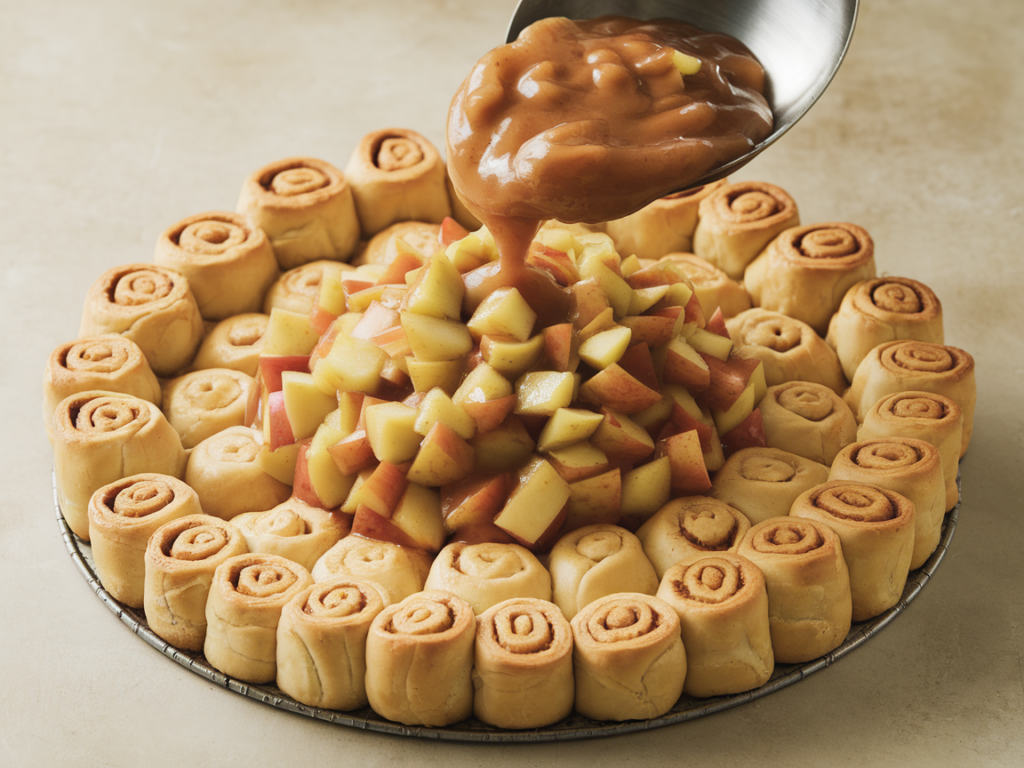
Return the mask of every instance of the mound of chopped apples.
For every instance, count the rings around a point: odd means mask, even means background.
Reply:
[[[473,307],[465,292],[474,272],[499,258],[487,230],[469,233],[449,218],[441,227],[439,251],[429,256],[398,240],[397,256],[388,264],[325,271],[315,308],[307,315],[274,308],[269,321],[250,415],[264,430],[262,469],[292,485],[305,502],[353,515],[352,533],[436,552],[448,541],[515,541],[538,553],[547,550],[563,532],[594,523],[614,523],[633,530],[674,496],[704,493],[710,486],[709,473],[718,469],[731,450],[765,443],[757,404],[766,387],[761,362],[735,356],[720,312],[706,321],[690,281],[673,260],[644,261],[618,255],[608,235],[546,225],[530,248],[528,265],[565,290],[570,310],[564,321],[542,326],[535,311],[516,287],[498,288]]]

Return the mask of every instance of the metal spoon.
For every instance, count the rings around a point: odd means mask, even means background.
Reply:
[[[818,99],[832,80],[846,53],[853,34],[859,0],[520,0],[507,32],[506,42],[514,41],[522,29],[541,18],[563,16],[573,19],[587,19],[605,15],[621,15],[640,19],[671,18],[687,22],[704,30],[728,34],[744,43],[760,61],[766,73],[766,97],[774,115],[774,127],[771,134],[747,153],[707,174],[693,185],[697,186],[720,179],[739,169],[778,139],[802,117]]]

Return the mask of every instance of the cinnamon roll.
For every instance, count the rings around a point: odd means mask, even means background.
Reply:
[[[924,440],[932,444],[938,450],[942,464],[945,487],[945,512],[950,510],[960,501],[957,480],[963,422],[963,411],[956,402],[942,395],[919,391],[906,391],[887,396],[879,400],[865,413],[863,422],[858,429],[858,440],[887,437],[908,437]]]
[[[898,339],[911,339],[940,344],[944,343],[944,336],[941,303],[933,291],[921,282],[909,278],[893,277],[881,277],[858,282],[846,292],[837,311],[830,321],[826,341],[837,351],[846,379],[851,380],[860,361],[878,344]]]
[[[283,502],[291,496],[292,488],[264,471],[255,461],[263,444],[262,430],[235,425],[205,439],[190,451],[183,479],[198,493],[204,513],[229,520],[244,512],[263,511]]]
[[[370,705],[376,713],[388,719],[408,725],[443,726],[459,722],[473,713],[473,685],[472,674],[477,620],[471,606],[459,597],[446,592],[424,591],[410,596],[400,603],[386,607],[371,623],[366,646],[366,691]]]
[[[913,438],[892,437],[861,440],[848,446],[836,456],[829,474],[829,481],[843,480],[862,483],[893,491],[908,499],[914,506],[914,533],[910,569],[921,568],[939,544],[945,509],[946,494],[941,458],[938,451],[931,443]]]
[[[803,492],[828,480],[829,468],[823,464],[788,451],[772,447],[752,447],[739,450],[730,456],[714,478],[708,495],[730,505],[744,514],[753,525],[769,518],[788,515],[793,502]]]
[[[726,184],[701,201],[699,208],[699,219],[693,235],[693,252],[719,268],[736,280],[741,279],[748,264],[781,232],[799,224],[798,205],[786,191],[769,183],[750,181]]]
[[[840,395],[846,390],[846,383],[837,354],[808,324],[780,313],[760,308],[752,308],[726,320],[726,327],[734,343],[734,352],[737,356],[762,359],[766,382],[769,386],[792,381],[804,381],[822,384]]]
[[[605,223],[602,228],[613,239],[617,251],[625,256],[633,254],[642,259],[657,259],[672,252],[688,252],[692,250],[693,237],[698,221],[698,209],[703,200],[728,183],[726,178],[718,181],[672,194],[656,200],[632,214]]]
[[[159,527],[149,538],[145,553],[144,608],[147,622],[151,630],[176,648],[197,652],[203,649],[207,626],[205,609],[215,569],[229,558],[247,552],[245,540],[231,524],[204,514],[180,517]]]
[[[326,273],[333,272],[341,272],[354,270],[353,265],[327,260],[318,260],[295,267],[284,272],[268,290],[263,302],[263,312],[268,316],[273,308],[284,309],[302,314],[309,314],[313,309],[318,297],[321,283]]]
[[[555,604],[537,598],[517,597],[495,604],[477,617],[473,679],[475,689],[473,713],[480,721],[499,728],[514,729],[537,728],[552,724],[568,716],[573,709],[575,697],[572,628]]]
[[[574,641],[573,657],[576,687],[575,710],[590,719],[616,721],[654,718],[665,714],[677,701],[683,690],[687,665],[678,616],[670,606],[656,597],[639,593],[616,593],[598,599],[582,609],[571,621]]]
[[[548,564],[553,586],[553,599],[567,619],[572,619],[582,608],[600,597],[622,591],[654,594],[658,585],[658,577],[638,538],[625,529],[614,525],[598,524],[583,527],[562,536],[553,547],[548,557]]]
[[[829,467],[836,454],[845,446],[857,439],[857,424],[854,414],[844,400],[831,389],[823,385],[804,381],[793,381],[768,387],[759,405],[768,446],[788,451]]]
[[[355,203],[364,237],[371,237],[395,222],[411,220],[439,223],[452,212],[448,195],[446,169],[440,153],[426,138],[412,130],[392,128],[371,132],[364,137],[351,156],[345,170],[354,193]]]
[[[348,534],[351,527],[350,517],[309,505],[294,496],[268,510],[243,513],[230,519],[246,540],[249,551],[279,555],[299,564],[308,570],[312,569],[321,556]]]
[[[428,258],[437,252],[441,247],[439,238],[440,225],[431,222],[411,221],[402,221],[391,225],[372,237],[353,264],[390,264],[398,254],[397,240],[401,240]]]
[[[550,601],[552,595],[551,576],[534,554],[518,544],[492,542],[472,544],[453,542],[444,547],[435,558],[430,568],[423,589],[447,591],[457,595],[470,604],[477,616],[497,603],[515,597],[527,597]]]
[[[93,493],[99,488],[122,478],[143,473],[156,473],[182,478],[186,462],[186,453],[177,434],[157,407],[150,402],[126,395],[92,390],[71,395],[60,402],[54,413],[54,468],[60,509],[69,527],[80,539],[89,540],[88,505]]]
[[[711,318],[716,310],[720,308],[724,317],[733,317],[751,308],[752,304],[749,294],[739,283],[728,276],[725,272],[704,259],[689,253],[669,253],[664,259],[670,260],[679,266],[690,280],[705,318]]]
[[[673,499],[644,523],[636,532],[646,555],[653,565],[659,580],[672,565],[685,557],[706,552],[735,551],[751,526],[750,521],[738,510],[717,499],[700,496],[689,496]]]
[[[431,558],[424,551],[350,534],[342,539],[317,560],[311,572],[316,581],[323,581],[336,576],[344,576],[354,580],[378,582],[388,593],[393,602],[398,602],[415,593],[422,591],[431,565]]]
[[[175,270],[151,264],[132,264],[109,269],[90,287],[86,299],[78,336],[86,337],[116,332],[134,341],[142,351],[157,376],[170,376],[182,370],[191,363],[204,335],[203,320],[187,279]]]
[[[194,371],[213,368],[225,368],[239,371],[255,378],[258,370],[263,338],[269,321],[269,315],[258,312],[235,315],[219,322],[208,331],[201,344],[191,366]]]
[[[255,684],[273,682],[276,678],[277,628],[284,606],[313,582],[307,570],[288,559],[273,555],[247,553],[229,558],[216,568],[211,584],[206,609],[207,630],[203,648],[204,655],[211,666],[228,676],[242,681]]]
[[[850,629],[852,618],[850,577],[839,536],[824,523],[799,517],[786,516],[763,521],[750,529],[736,552],[750,560],[763,572],[768,594],[772,647],[776,663],[804,663],[830,652],[842,644]]]
[[[89,538],[96,571],[102,585],[113,598],[132,608],[142,608],[144,604],[145,556],[148,541],[152,533],[163,524],[181,517],[202,513],[197,495],[189,486],[177,478],[161,474],[143,473],[120,479],[97,489],[91,497],[88,508]]]
[[[910,340],[897,340],[876,346],[859,365],[845,398],[861,421],[872,405],[885,396],[906,391],[918,390],[943,395],[955,401],[962,409],[963,425],[961,438],[960,457],[966,452],[971,437],[976,396],[976,388],[973,356],[957,347]]]
[[[372,622],[386,605],[379,592],[372,584],[341,577],[314,584],[293,597],[283,608],[277,631],[277,686],[287,695],[307,706],[346,711],[366,706],[368,702],[365,685],[366,665],[366,639]]]
[[[756,565],[746,558],[733,553],[705,553],[679,561],[665,573],[656,595],[674,609],[679,617],[681,636],[686,653],[686,675],[683,691],[690,696],[705,697],[736,694],[759,687],[768,681],[774,669],[774,662],[769,625],[769,605],[764,576]]]
[[[243,183],[236,211],[248,216],[256,226],[267,233],[280,269],[285,270],[319,260],[345,261],[351,257],[359,243],[360,229],[350,183],[339,170],[327,162],[312,157],[292,157],[269,164],[252,173]]]
[[[130,395],[160,405],[162,396],[160,384],[138,345],[124,336],[110,334],[79,339],[59,345],[48,358],[43,382],[44,422],[48,437],[53,441],[53,414],[60,401],[71,395],[90,390],[99,390]]]
[[[829,482],[801,495],[791,509],[791,516],[819,521],[835,531],[842,543],[842,553],[848,569],[851,593],[853,621],[866,621],[893,607],[900,600],[909,572],[915,537],[915,509],[913,503],[898,493],[857,482],[840,480]]]
[[[255,379],[247,374],[230,369],[217,368],[194,371],[167,381],[163,388],[163,410],[169,422],[180,435],[183,447],[190,449],[209,437],[230,427],[244,426],[247,404],[256,385]]]
[[[168,228],[158,237],[153,263],[177,271],[186,277],[204,319],[217,321],[241,313],[258,311],[262,305],[264,295],[280,273],[271,244],[263,230],[253,226],[243,215],[230,212],[209,212],[189,217]]]
[[[744,284],[755,304],[767,310],[779,312],[809,324],[821,337],[827,333],[829,321],[840,305],[844,295],[854,283],[875,277],[874,244],[868,232],[858,225],[847,223],[824,223],[790,228],[775,238],[744,272]]]

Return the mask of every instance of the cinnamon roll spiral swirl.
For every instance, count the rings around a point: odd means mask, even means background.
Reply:
[[[230,427],[245,425],[246,406],[256,385],[254,378],[242,372],[224,368],[214,368],[190,372],[165,382],[163,389],[163,410],[169,422],[180,435],[183,447],[190,450],[204,440]]]
[[[770,447],[752,447],[739,450],[730,456],[714,478],[709,495],[739,510],[754,524],[769,518],[788,515],[793,502],[802,492],[827,481],[829,469],[823,464],[788,451]]]
[[[313,309],[318,297],[321,284],[325,275],[331,272],[345,272],[356,269],[352,265],[329,260],[316,260],[287,270],[274,282],[264,297],[263,312],[268,315],[274,307],[308,315]]]
[[[378,582],[388,593],[393,602],[397,602],[423,590],[432,560],[424,551],[350,534],[339,541],[318,559],[311,572],[317,582],[337,576],[344,576],[354,580]]]
[[[857,436],[857,425],[855,416],[844,400],[830,388],[813,382],[793,381],[769,387],[760,404],[767,445],[799,455],[829,467],[837,453],[845,446],[855,441]]]
[[[229,523],[202,513],[175,519],[159,527],[149,538],[145,553],[144,609],[149,627],[160,637],[175,647],[191,651],[202,651],[207,627],[205,608],[214,573],[217,567],[229,558],[247,552],[245,541],[239,531]]]
[[[910,567],[915,535],[915,510],[913,502],[895,492],[853,481],[835,480],[806,492],[796,501],[791,512],[792,516],[820,521],[836,532],[842,544],[842,554],[849,572],[853,621],[865,621],[878,615],[895,605],[901,597]]]
[[[700,496],[674,498],[641,526],[636,533],[648,558],[654,566],[659,580],[674,563],[688,556],[706,552],[736,551],[751,525],[749,520],[740,511],[717,499]]]
[[[882,277],[859,282],[851,287],[845,294],[837,312],[830,321],[826,341],[837,351],[846,379],[851,380],[860,361],[878,344],[898,339],[910,339],[942,344],[944,339],[941,303],[933,291],[921,282],[909,278],[893,277]]]
[[[574,637],[569,623],[555,604],[537,598],[517,597],[497,603],[478,616],[475,645],[474,688],[474,715],[481,721],[500,728],[517,729],[543,727],[569,716],[574,706],[575,692],[572,654]]]
[[[246,540],[249,551],[272,554],[287,558],[311,571],[318,559],[347,534],[352,525],[349,516],[334,513],[306,503],[292,496],[287,500],[265,511],[246,512],[230,519]]]
[[[470,604],[477,616],[497,603],[515,597],[527,597],[551,601],[551,576],[534,554],[518,544],[496,543],[491,542],[474,544],[455,542],[444,547],[433,560],[423,589],[447,591],[457,595]]]
[[[733,317],[752,307],[749,293],[737,281],[731,278],[722,270],[696,255],[688,253],[670,253],[663,258],[670,260],[679,266],[691,281],[705,318],[711,318],[717,309],[721,309],[723,316],[727,318]]]
[[[750,560],[733,553],[698,554],[676,563],[665,573],[656,595],[675,610],[680,619],[681,635],[687,658],[687,671],[683,691],[691,696],[702,697],[733,694],[757,688],[767,682],[774,669],[769,623],[768,598],[763,574]]]
[[[214,368],[225,368],[239,371],[255,378],[257,372],[263,339],[270,317],[260,311],[235,315],[214,325],[203,339],[192,365],[193,371]]]

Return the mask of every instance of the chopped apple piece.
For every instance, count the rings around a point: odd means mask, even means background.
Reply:
[[[474,338],[478,340],[484,335],[495,336],[506,336],[521,342],[529,340],[537,315],[515,287],[502,287],[492,292],[477,307],[467,325]]]
[[[272,452],[283,446],[297,442],[286,412],[283,391],[266,393],[266,403],[263,409],[263,423],[264,441]]]
[[[631,338],[631,332],[629,328],[617,325],[609,329],[594,334],[581,343],[579,349],[579,356],[586,363],[595,369],[602,370],[619,361],[629,346]]]
[[[671,486],[674,493],[681,495],[700,495],[712,486],[704,460],[699,438],[695,430],[670,436],[659,441],[656,447],[657,457],[665,456],[669,459],[671,474]]]
[[[349,333],[351,337],[362,339],[370,339],[386,330],[398,326],[400,318],[397,310],[386,307],[377,300],[371,302]]]
[[[435,388],[426,393],[417,407],[417,413],[414,429],[421,435],[426,436],[437,422],[442,422],[452,430],[461,438],[465,440],[471,439],[476,431],[476,424],[461,406],[454,402],[441,388]]]
[[[550,371],[536,371],[522,375],[517,379],[515,387],[517,400],[515,413],[527,415],[552,416],[559,408],[568,407],[573,401],[577,388],[577,375],[569,372],[562,373]]]
[[[389,462],[393,464],[401,464],[412,459],[418,451],[422,436],[415,431],[417,413],[416,409],[398,402],[384,402],[371,405],[364,409],[366,433],[375,455],[381,462]]]
[[[345,334],[339,333],[327,354],[317,362],[312,372],[318,387],[325,392],[345,391],[374,392],[379,387],[381,379],[380,375],[387,357],[386,353],[370,341],[353,338]]]
[[[707,362],[684,338],[677,336],[667,344],[662,374],[664,382],[683,386],[693,393],[700,393],[707,389],[710,384],[711,376]]]
[[[571,323],[561,323],[543,328],[542,334],[544,339],[546,368],[560,372],[575,371],[578,366],[579,358],[575,348],[576,344]]]
[[[294,443],[289,445],[285,445],[273,451],[266,445],[261,446],[260,450],[257,454],[254,463],[267,474],[288,485],[293,484],[298,452],[300,444]]]
[[[405,533],[416,547],[435,554],[441,550],[445,543],[446,533],[444,528],[439,494],[434,490],[410,481],[391,515],[390,522]]]
[[[632,295],[628,315],[640,315],[644,312],[652,307],[667,296],[670,290],[670,286],[666,284],[640,288],[634,288]]]
[[[611,307],[607,307],[600,312],[588,323],[577,331],[577,340],[581,345],[595,335],[618,326],[614,313]]]
[[[519,341],[511,337],[484,335],[480,341],[480,350],[483,360],[500,373],[510,379],[515,379],[532,368],[542,359],[545,348],[544,335],[538,334],[525,341]]]
[[[298,440],[313,436],[326,416],[337,407],[336,397],[323,392],[316,386],[312,374],[304,372],[284,371],[282,375],[282,388],[284,407],[294,437]]]
[[[624,414],[605,408],[601,409],[602,421],[590,439],[590,443],[601,450],[614,462],[629,464],[644,460],[655,451],[654,441],[644,428],[637,424]]]
[[[622,477],[619,469],[615,468],[601,474],[569,483],[570,493],[567,508],[566,520],[563,527],[564,531],[574,530],[584,526],[598,524],[615,524],[619,521],[621,514]]]
[[[533,551],[541,550],[556,538],[567,513],[566,506],[570,492],[569,485],[546,460],[537,458],[521,472],[517,485],[509,497],[505,505],[493,521],[495,525],[509,533],[520,543]]]
[[[445,486],[440,489],[441,501],[445,527],[450,533],[467,526],[493,523],[494,518],[504,505],[513,484],[512,475],[508,473],[501,473],[496,475],[478,476],[470,478],[455,484]]]
[[[484,474],[493,474],[516,470],[528,461],[536,445],[518,416],[511,414],[503,422],[493,429],[478,432],[471,442],[476,451],[477,472]]]
[[[401,313],[401,322],[413,354],[420,360],[433,361],[452,361],[467,355],[473,349],[473,339],[469,331],[462,322],[406,311]]]
[[[606,309],[611,306],[608,298],[597,279],[590,278],[578,281],[569,288],[573,301],[573,309],[572,324],[577,329],[584,328]]]
[[[630,286],[621,276],[611,269],[605,261],[599,257],[586,258],[578,264],[581,278],[586,279],[595,279],[607,297],[609,304],[613,308],[616,318],[620,318],[628,314],[632,297],[633,290]]]
[[[481,363],[472,369],[467,375],[452,397],[454,402],[461,404],[471,397],[478,402],[496,400],[514,394],[513,387],[509,380],[490,365],[485,363]]]
[[[711,413],[719,434],[724,435],[730,432],[746,419],[755,408],[755,383],[750,383],[743,390],[738,398],[728,408],[721,410],[711,407]]]
[[[259,358],[259,376],[261,389],[265,392],[281,391],[283,384],[282,374],[286,371],[310,372],[310,355],[271,355],[261,354]]]
[[[354,419],[349,423],[343,416],[341,410],[335,410],[326,416],[314,435],[305,453],[306,467],[310,484],[324,507],[330,509],[339,508],[350,492],[355,478],[354,474],[342,472],[335,463],[334,459],[330,452],[330,446],[334,445],[354,428]]]
[[[556,471],[569,483],[571,483],[606,472],[610,467],[609,459],[605,453],[588,442],[581,441],[564,448],[547,452],[547,458]]]
[[[688,343],[697,351],[714,357],[721,361],[726,361],[734,345],[731,339],[711,332],[703,328],[696,328],[688,338]]]
[[[402,310],[441,319],[456,320],[460,318],[465,285],[459,271],[443,251],[432,256],[410,285],[403,301]]]
[[[413,461],[407,476],[410,481],[425,486],[438,487],[463,480],[473,473],[475,466],[475,449],[445,423],[437,420],[425,436]]]
[[[667,455],[641,465],[625,473],[622,477],[621,498],[620,502],[621,516],[618,524],[633,531],[670,501],[671,495],[671,464]]]
[[[427,392],[437,387],[449,395],[454,394],[461,382],[466,365],[465,358],[458,358],[448,361],[424,361],[408,355],[405,359],[413,389],[418,392]]]
[[[275,307],[271,311],[266,330],[263,336],[261,354],[272,355],[309,355],[319,339],[319,334],[310,327],[309,315]]]
[[[466,237],[470,234],[468,230],[459,223],[452,217],[447,216],[442,219],[438,235],[439,244],[446,248],[453,243]]]
[[[604,419],[602,415],[586,409],[563,407],[557,409],[544,425],[537,442],[537,451],[544,452],[561,449],[579,441],[588,439],[597,429]]]
[[[767,443],[761,412],[759,408],[754,408],[750,415],[727,433],[723,434],[721,440],[724,455],[729,456],[741,449],[752,447],[765,447]]]
[[[629,414],[640,411],[660,401],[662,396],[658,391],[647,386],[629,373],[617,363],[613,363],[583,383],[580,388],[580,398],[585,402]]]
[[[382,461],[363,475],[363,481],[352,491],[359,506],[366,506],[383,517],[390,518],[408,483],[403,468],[386,461]]]
[[[355,474],[375,464],[377,460],[364,429],[357,429],[326,448],[327,451],[339,472],[346,476]]]
[[[672,317],[653,315],[628,315],[620,320],[620,324],[630,329],[632,334],[632,342],[637,343],[645,342],[652,348],[659,347],[668,343],[676,335],[675,330],[676,321]]]
[[[364,505],[357,505],[354,511],[351,534],[379,541],[386,541],[404,547],[417,548],[416,544],[411,537],[389,519],[380,515]]]

